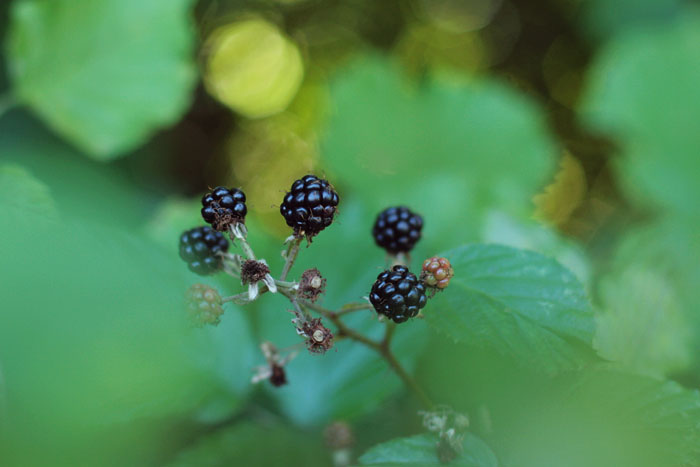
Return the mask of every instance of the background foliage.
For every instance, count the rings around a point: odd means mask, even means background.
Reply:
[[[240,186],[248,194],[250,241],[276,271],[281,267],[280,245],[288,233],[277,207],[290,182],[309,171],[326,175],[341,193],[341,216],[301,256],[295,271],[317,266],[329,281],[325,305],[334,308],[365,295],[385,259],[369,235],[375,213],[390,204],[407,204],[425,216],[424,237],[413,253],[415,268],[423,258],[445,251],[458,274],[449,290],[430,303],[424,318],[400,325],[394,343],[397,355],[433,399],[470,414],[470,431],[456,465],[606,465],[625,466],[700,465],[699,185],[700,161],[700,9],[692,0],[559,0],[514,2],[507,0],[147,0],[13,0],[0,4],[0,252],[0,460],[3,465],[330,465],[332,453],[323,442],[322,429],[334,420],[346,420],[354,430],[353,462],[364,465],[437,463],[433,440],[421,426],[417,404],[379,357],[355,343],[340,342],[325,356],[302,354],[288,366],[288,386],[250,385],[253,368],[265,362],[257,344],[266,339],[281,347],[298,343],[281,297],[269,296],[243,309],[228,305],[220,326],[193,330],[186,325],[181,296],[190,283],[200,282],[177,257],[176,238],[182,230],[199,224],[198,197],[212,185]],[[349,324],[374,336],[383,330],[371,312],[351,314]],[[230,295],[240,286],[219,277],[204,280]]]

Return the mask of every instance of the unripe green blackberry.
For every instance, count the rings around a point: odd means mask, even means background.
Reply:
[[[220,318],[224,311],[222,305],[222,300],[219,294],[215,289],[203,284],[193,284],[187,291],[185,296],[187,308],[191,321],[196,325],[201,326],[206,324],[213,325],[219,325]]]

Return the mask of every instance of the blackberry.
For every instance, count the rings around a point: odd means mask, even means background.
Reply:
[[[307,175],[292,184],[291,191],[286,194],[280,207],[280,211],[285,219],[288,226],[292,227],[297,238],[304,235],[310,238],[316,235],[331,224],[337,211],[339,199],[338,195],[328,181],[319,178],[313,175]]]
[[[229,244],[224,235],[208,226],[201,226],[185,231],[181,236],[179,242],[179,253],[181,258],[187,263],[190,270],[195,273],[201,275],[207,275],[212,274],[220,270],[223,265],[222,259],[218,254],[228,251]]]
[[[401,252],[406,253],[411,250],[421,237],[421,232],[423,225],[423,221],[422,217],[403,206],[387,208],[377,216],[373,229],[373,236],[377,245],[385,249],[391,254],[396,254]]]
[[[207,324],[214,325],[218,325],[220,321],[220,317],[224,312],[222,305],[222,300],[219,294],[215,289],[203,284],[194,284],[188,290],[185,295],[186,299],[187,309],[191,320],[195,325],[200,326]]]
[[[404,266],[398,265],[391,270],[386,270],[378,275],[377,279],[372,287],[369,298],[376,311],[387,316],[397,323],[401,323],[417,315],[420,309],[424,307],[427,301],[425,285],[419,282],[415,275]]]
[[[444,289],[448,286],[451,279],[454,275],[453,269],[448,259],[440,257],[432,257],[424,261],[420,278],[422,282],[429,286],[440,290]]]
[[[211,192],[204,195],[202,199],[202,207],[201,212],[203,219],[218,231],[224,231],[228,230],[229,226],[238,223],[244,223],[245,217],[247,213],[247,208],[245,203],[246,199],[244,192],[237,188],[233,188],[217,187]]]

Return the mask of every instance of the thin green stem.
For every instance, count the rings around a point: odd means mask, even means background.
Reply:
[[[240,242],[241,247],[246,258],[251,260],[255,260],[256,258],[251,246],[247,241],[245,236],[247,231],[243,224],[231,224],[229,227],[229,232],[231,240],[234,244],[236,241]]]
[[[298,284],[295,282],[283,281],[275,279],[275,283],[279,288],[283,288],[293,290]]]
[[[339,311],[335,312],[337,316],[342,316],[356,311],[365,310],[370,310],[374,307],[369,303],[364,303],[351,303],[344,305]]]
[[[300,245],[304,237],[295,237],[290,244],[286,252],[285,259],[286,260],[281,274],[279,279],[283,281],[285,280],[295,261],[300,249]]]
[[[381,347],[380,353],[388,363],[395,373],[401,378],[405,385],[413,391],[413,392],[427,409],[431,411],[434,407],[434,404],[423,390],[417,383],[413,377],[405,370],[387,345]]]
[[[385,334],[383,338],[382,343],[384,346],[388,348],[390,344],[394,332],[396,328],[396,324],[393,322],[387,322],[386,325],[385,330]]]

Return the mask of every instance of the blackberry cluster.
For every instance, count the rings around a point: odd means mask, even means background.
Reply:
[[[201,226],[186,231],[181,235],[179,243],[179,253],[181,258],[188,264],[188,268],[193,272],[200,275],[207,275],[212,274],[220,270],[223,264],[219,253],[227,252],[229,246],[228,242],[222,233],[216,231],[208,226]]]
[[[319,178],[313,175],[307,175],[292,184],[291,191],[286,194],[280,207],[280,211],[289,226],[293,228],[296,236],[306,235],[309,239],[316,235],[331,224],[337,211],[339,199],[338,195],[328,181]]]
[[[230,225],[240,222],[244,223],[245,217],[247,213],[247,208],[245,203],[246,199],[244,192],[237,188],[233,188],[217,187],[210,193],[205,194],[202,199],[202,203],[203,207],[201,211],[202,216],[207,223],[211,224],[213,228],[219,231],[226,231]]]
[[[222,300],[219,294],[215,289],[203,284],[195,284],[190,287],[186,293],[186,302],[188,311],[190,318],[196,325],[201,326],[206,324],[215,325],[219,324],[220,320],[220,316],[224,313],[222,306]]]
[[[404,266],[398,265],[391,270],[387,270],[379,274],[371,290],[369,297],[372,304],[377,312],[385,315],[398,324],[417,315],[420,309],[424,307],[427,301],[425,285],[419,282],[415,275]]]
[[[423,218],[403,206],[387,208],[377,216],[373,229],[373,236],[377,245],[387,250],[390,254],[405,253],[411,250],[421,237],[421,232],[423,225]]]

